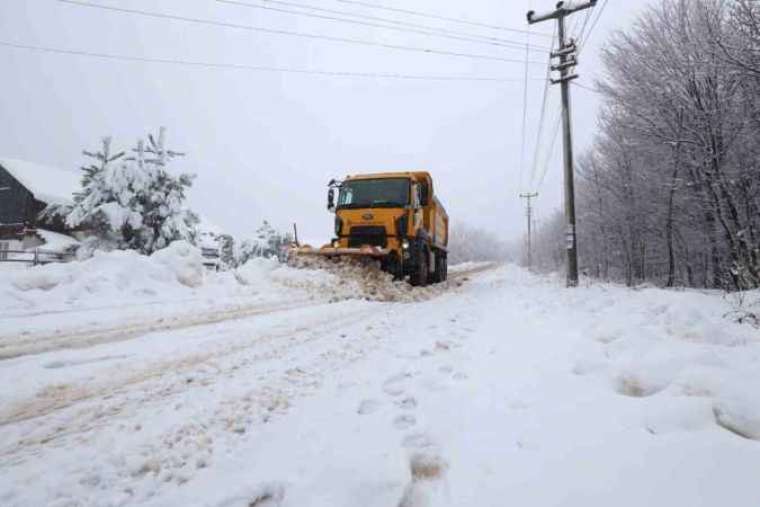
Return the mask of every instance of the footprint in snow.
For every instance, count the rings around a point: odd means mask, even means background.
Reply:
[[[404,414],[396,417],[393,422],[393,424],[396,429],[403,430],[408,429],[412,427],[416,424],[416,418],[411,415]]]
[[[402,373],[393,376],[386,380],[383,386],[383,391],[387,394],[391,396],[398,396],[404,393],[406,381],[412,376],[406,373]]]
[[[435,342],[435,349],[437,352],[442,351],[448,351],[452,349],[454,345],[453,342],[445,340],[440,340]]]
[[[413,449],[428,449],[436,447],[436,443],[430,436],[425,433],[413,433],[406,436],[402,441],[402,446],[406,448]]]
[[[445,478],[448,468],[448,463],[442,458],[436,454],[418,453],[410,457],[410,465],[411,481],[407,486],[397,507],[419,507],[426,506],[436,503],[436,499],[441,500],[445,498]]]
[[[417,399],[411,396],[408,396],[396,402],[396,406],[404,410],[411,410],[417,407]]]
[[[357,413],[360,415],[365,415],[370,414],[376,412],[380,407],[382,403],[377,400],[367,399],[362,401],[357,409]]]
[[[285,497],[285,489],[284,485],[276,483],[272,483],[258,486],[244,496],[236,496],[228,499],[219,504],[219,507],[235,507],[239,506],[254,507],[280,507]]]
[[[442,374],[447,375],[452,373],[454,369],[453,366],[449,365],[445,365],[440,367],[439,366],[438,371]]]

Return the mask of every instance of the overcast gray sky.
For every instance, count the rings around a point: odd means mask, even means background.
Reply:
[[[327,240],[333,223],[324,206],[327,180],[353,172],[425,169],[432,171],[441,197],[454,220],[477,224],[510,239],[524,232],[524,210],[517,193],[528,189],[543,87],[539,79],[529,82],[528,162],[521,179],[520,162],[524,64],[405,51],[270,34],[106,11],[47,0],[3,0],[0,4],[0,42],[153,58],[354,72],[503,77],[511,82],[454,82],[351,78],[118,61],[0,47],[1,155],[68,168],[80,166],[82,148],[96,148],[100,137],[109,135],[126,148],[147,131],[167,126],[172,148],[189,153],[181,164],[198,175],[190,200],[194,208],[230,232],[243,235],[254,230],[264,218],[283,228],[297,221],[304,237]],[[523,60],[523,50],[335,22],[203,0],[85,0],[98,4],[279,29]],[[375,0],[380,4],[525,29],[525,10],[551,8],[554,0]],[[581,58],[581,82],[590,85],[600,69],[598,52],[610,31],[628,26],[647,1],[606,0],[608,4]],[[526,42],[525,35],[428,19],[346,4],[338,0],[289,0],[298,3],[428,25],[455,31]],[[592,139],[598,102],[592,93],[574,86],[576,150],[581,151]],[[562,205],[559,140],[538,200],[540,217]],[[557,89],[552,88],[544,144],[549,142],[558,110]],[[543,65],[531,65],[530,78],[541,78],[545,72]],[[545,61],[545,52],[532,52],[531,60]],[[546,44],[549,39],[533,35],[533,44]],[[549,23],[534,29],[551,33]],[[575,15],[581,25],[586,15]]]

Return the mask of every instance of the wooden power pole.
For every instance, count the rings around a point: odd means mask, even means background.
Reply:
[[[538,15],[532,10],[527,13],[528,24],[533,24],[550,20],[556,20],[558,25],[559,46],[557,51],[551,54],[552,58],[559,58],[559,63],[550,67],[554,71],[559,71],[561,77],[551,80],[552,84],[561,84],[562,106],[563,144],[566,230],[567,252],[567,287],[576,287],[578,283],[578,253],[576,227],[573,153],[570,90],[570,81],[579,77],[571,71],[577,64],[577,47],[575,41],[566,39],[566,27],[565,18],[573,13],[591,8],[596,5],[597,0],[589,0],[585,2],[560,1],[557,5],[555,10],[546,14]]]
[[[537,198],[539,193],[524,193],[519,195],[521,198],[526,199],[527,203],[527,232],[528,268],[531,269],[532,267],[532,199]]]

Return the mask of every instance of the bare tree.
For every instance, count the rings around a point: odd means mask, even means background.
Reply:
[[[731,289],[746,289],[760,286],[760,39],[760,7],[752,0],[666,0],[644,12],[630,30],[614,34],[603,53],[605,76],[597,85],[604,99],[597,138],[590,152],[579,159],[579,233],[582,237],[581,265],[593,276],[622,280],[631,285],[646,281],[668,286],[689,285]]]

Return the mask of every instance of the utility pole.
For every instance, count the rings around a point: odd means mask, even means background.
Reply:
[[[563,1],[558,2],[555,10],[549,13],[538,15],[533,11],[527,12],[527,20],[530,25],[550,20],[557,20],[558,27],[559,45],[558,50],[551,53],[551,58],[559,58],[559,63],[551,66],[551,71],[559,71],[560,75],[559,79],[552,79],[551,84],[561,84],[562,108],[563,140],[565,203],[567,253],[567,287],[578,287],[578,253],[576,229],[574,175],[570,90],[570,82],[579,76],[571,71],[578,64],[577,55],[577,47],[575,41],[566,39],[566,27],[565,18],[574,13],[594,7],[598,0],[589,0],[585,2]]]
[[[532,199],[533,199],[538,197],[538,193],[520,193],[520,198],[526,199],[527,203],[527,228],[528,238],[527,242],[528,254],[528,268],[531,269],[532,267]]]

